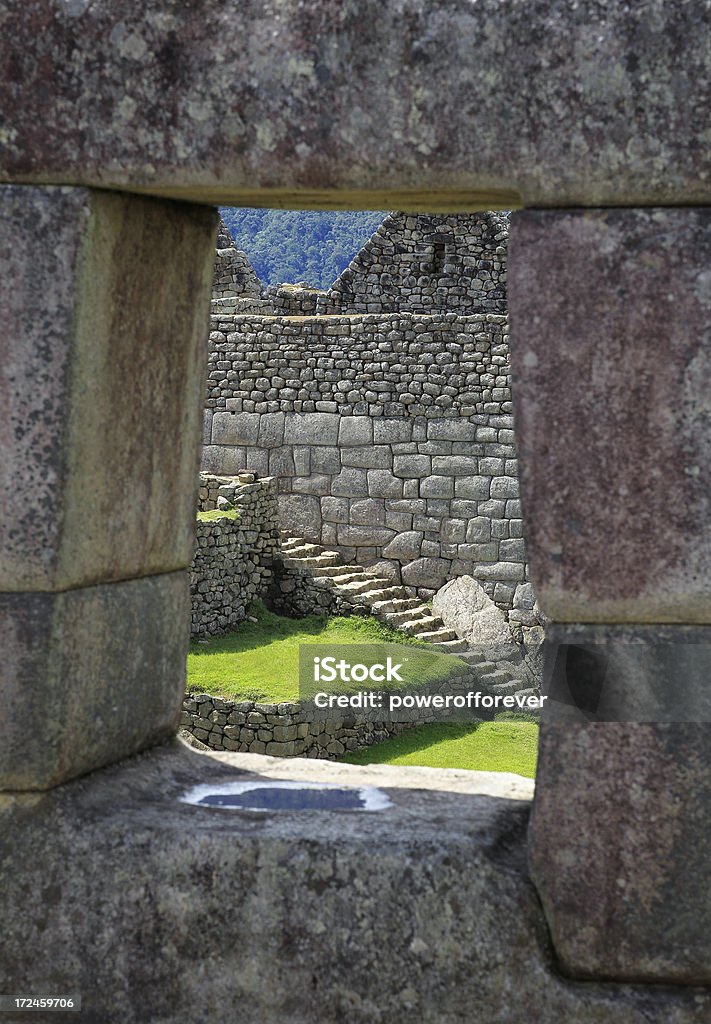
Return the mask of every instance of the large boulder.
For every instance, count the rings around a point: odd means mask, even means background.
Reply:
[[[494,603],[481,585],[472,576],[460,576],[444,585],[434,597],[432,607],[433,613],[439,616],[447,627],[452,629],[472,646],[512,645],[512,636],[505,615]]]

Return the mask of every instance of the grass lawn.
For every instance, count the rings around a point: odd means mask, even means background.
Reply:
[[[235,520],[239,518],[240,514],[238,509],[223,510],[216,509],[214,510],[197,512],[197,520],[203,522],[207,522],[225,518]]]
[[[379,764],[416,765],[441,768],[455,768],[510,772],[531,778],[535,776],[537,749],[538,727],[536,723],[527,721],[499,720],[471,725],[423,725],[394,738],[345,756],[341,760],[354,764]]]
[[[428,650],[429,646],[381,624],[375,618],[312,616],[300,619],[292,619],[274,614],[259,604],[252,612],[258,623],[243,622],[233,633],[203,641],[191,640],[187,666],[188,689],[234,699],[249,699],[273,702],[298,700],[299,645],[304,644],[367,644],[394,643],[412,645]]]

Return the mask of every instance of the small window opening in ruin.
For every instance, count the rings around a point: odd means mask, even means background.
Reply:
[[[435,242],[433,246],[432,267],[432,272],[434,276],[441,275],[444,270],[446,251],[445,243],[441,242]]]

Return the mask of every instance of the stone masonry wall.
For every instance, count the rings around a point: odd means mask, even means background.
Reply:
[[[489,212],[476,214],[419,216],[396,213],[389,216],[320,300],[317,312],[321,313],[410,311],[428,313],[454,311],[465,313],[483,312],[506,313],[506,282],[508,218],[504,212]]]
[[[196,548],[190,572],[191,616],[191,635],[213,635],[229,631],[245,618],[250,604],[265,593],[273,578],[272,562],[278,546],[277,485],[275,480],[267,479],[250,484],[241,484],[235,481],[223,483],[207,477],[201,481],[202,503],[210,506],[209,491],[217,489],[224,501],[229,503],[237,513],[237,519],[228,515],[209,521],[198,521],[196,525]]]
[[[218,231],[213,280],[213,299],[234,296],[248,297],[260,299],[262,290],[261,284],[245,253],[237,249],[224,222],[220,220]]]
[[[454,575],[474,575],[502,608],[511,609],[517,585],[527,580],[512,420],[506,320],[503,315],[382,314],[298,319],[214,316],[212,325],[203,467],[213,473],[237,473],[244,469],[278,478],[280,523],[286,531],[339,549],[345,558],[368,566],[385,559],[391,576],[426,597]]]
[[[334,759],[343,754],[381,741],[414,726],[417,722],[392,722],[372,719],[361,714],[332,710],[315,717],[312,709],[298,702],[270,704],[253,701],[231,701],[206,694],[186,693],[183,703],[181,726],[197,739],[216,750],[240,751],[279,756],[299,756]]]

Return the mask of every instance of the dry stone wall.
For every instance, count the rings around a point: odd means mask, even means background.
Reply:
[[[213,299],[235,296],[247,297],[257,299],[261,298],[262,286],[245,253],[237,249],[231,236],[223,221],[219,222],[213,280]]]
[[[504,212],[462,215],[411,215],[396,213],[388,217],[340,276],[320,299],[317,311],[321,313],[354,312],[482,312],[505,313],[508,218]]]
[[[393,722],[376,719],[371,715],[335,710],[315,715],[313,707],[298,702],[274,704],[250,700],[234,701],[199,693],[186,693],[183,704],[180,726],[201,742],[216,750],[239,751],[279,756],[302,756],[314,758],[334,759],[345,753],[379,742],[413,727],[417,722]]]
[[[237,473],[245,469],[278,478],[280,522],[287,531],[339,549],[347,559],[368,565],[385,560],[391,576],[427,596],[454,575],[475,575],[499,605],[510,610],[518,584],[527,581],[512,420],[506,318],[497,314],[455,315],[383,314],[299,319],[215,316],[212,325],[203,468],[215,473]]]
[[[201,481],[201,504],[204,510],[215,509],[220,498],[225,505],[225,515],[215,520],[197,522],[195,552],[190,572],[191,618],[191,634],[195,636],[213,635],[229,631],[246,617],[249,605],[267,591],[273,579],[272,563],[279,543],[276,480],[267,479],[249,484],[241,484],[237,481],[203,475]]]

